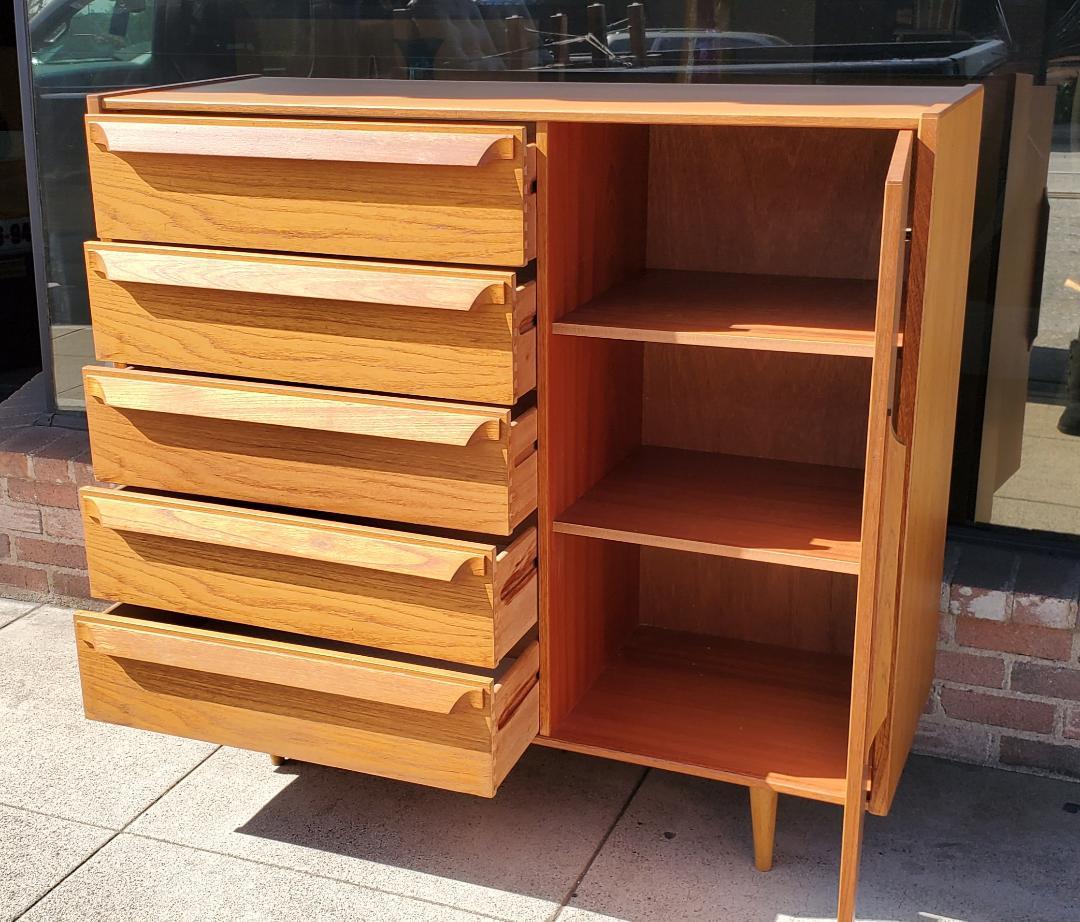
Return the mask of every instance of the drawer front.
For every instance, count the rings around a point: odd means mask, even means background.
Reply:
[[[458,269],[125,244],[89,243],[85,251],[97,358],[120,363],[484,403],[510,405],[535,386],[535,285],[518,286],[512,271]]]
[[[532,409],[512,420],[509,410],[133,370],[87,367],[83,374],[95,475],[101,480],[138,487],[507,536],[536,506],[536,413]]]
[[[98,235],[106,239],[469,264],[522,266],[532,257],[535,237],[530,153],[523,127],[167,116],[91,115],[86,120],[91,180]]]
[[[215,630],[206,621],[122,604],[105,613],[79,612],[74,621],[86,716],[92,719],[208,741],[489,797],[538,732],[538,650],[535,641],[496,672],[451,670],[293,641],[286,636],[241,629]]]
[[[81,498],[91,589],[96,597],[476,666],[494,667],[537,621],[536,530],[530,528],[504,547],[123,490],[83,488]]]

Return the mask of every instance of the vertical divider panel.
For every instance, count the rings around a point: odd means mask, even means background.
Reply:
[[[899,321],[902,302],[914,137],[912,131],[900,131],[886,177],[883,200],[873,366],[871,384],[862,519],[862,551],[858,585],[848,741],[847,778],[841,857],[838,920],[844,922],[853,918],[867,786],[874,703],[872,699],[876,673],[891,666],[893,619],[902,513],[906,451],[896,432],[894,398],[899,348]]]
[[[649,126],[541,122],[537,129],[539,217],[539,358],[538,405],[540,410],[541,698],[541,734],[550,735],[588,687],[637,620],[637,547],[552,534],[553,521],[641,442],[642,344],[552,334],[551,323],[604,291],[644,270]]]

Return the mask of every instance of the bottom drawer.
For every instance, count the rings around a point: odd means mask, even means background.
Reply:
[[[441,668],[421,660],[370,655],[366,650],[233,625],[226,630],[217,622],[122,604],[104,613],[78,612],[74,620],[86,716],[92,719],[204,740],[481,796],[490,797],[536,735],[538,730],[538,645],[526,641],[495,670]]]

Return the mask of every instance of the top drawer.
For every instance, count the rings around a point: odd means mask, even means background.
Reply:
[[[98,234],[107,239],[457,263],[520,266],[532,259],[535,241],[531,151],[523,127],[175,116],[91,115],[86,120],[91,179]]]

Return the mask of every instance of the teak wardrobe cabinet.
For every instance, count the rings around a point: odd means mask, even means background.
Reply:
[[[76,617],[87,716],[489,796],[532,741],[748,786],[756,866],[770,867],[778,793],[837,803],[844,811],[838,918],[852,919],[864,811],[888,811],[931,683],[981,108],[980,89],[435,83],[246,78],[93,97],[86,125],[99,240],[85,247],[98,359],[84,375],[96,475],[123,487],[82,493],[92,591],[119,604]]]

